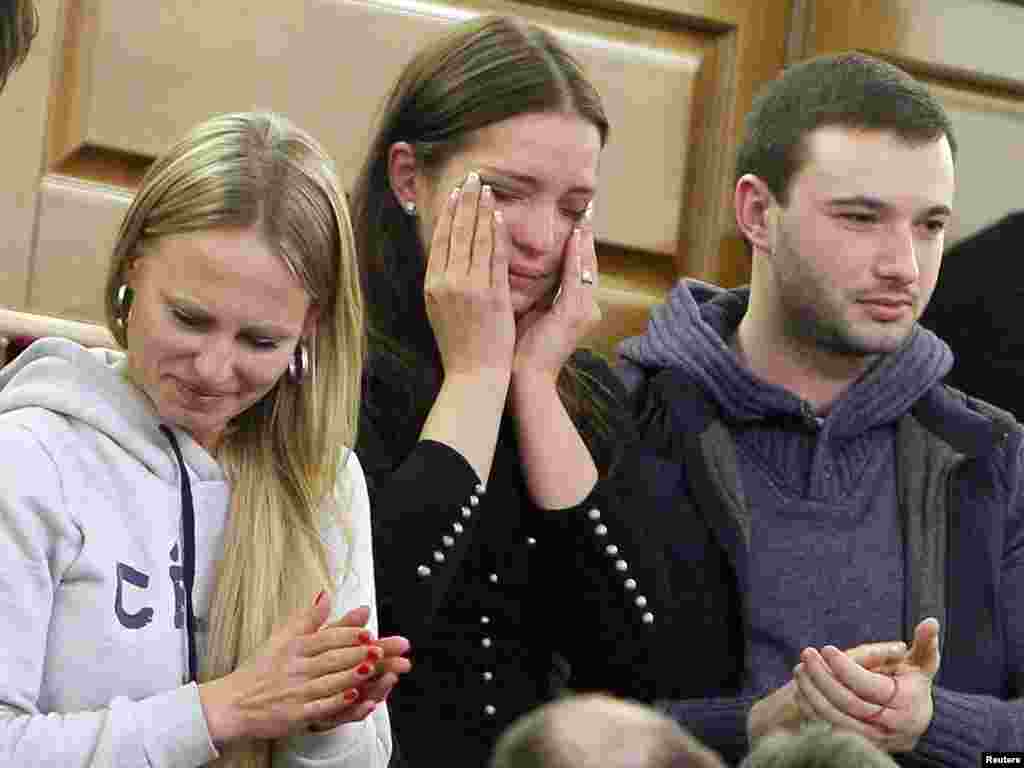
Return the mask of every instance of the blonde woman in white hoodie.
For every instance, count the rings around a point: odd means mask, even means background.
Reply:
[[[312,138],[273,113],[219,115],[197,127],[151,167],[121,226],[106,289],[108,325],[124,351],[88,350],[60,338],[38,341],[0,373],[0,618],[7,634],[0,646],[0,764],[41,766],[276,766],[386,766],[392,750],[385,698],[409,665],[404,638],[377,638],[368,502],[362,471],[354,453],[363,351],[363,309],[348,213],[331,163]]]

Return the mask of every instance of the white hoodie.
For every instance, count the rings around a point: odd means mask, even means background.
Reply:
[[[88,350],[64,339],[45,339],[34,344],[0,372],[0,632],[0,766],[196,768],[216,758],[195,683],[187,683],[188,658],[181,600],[181,504],[179,466],[150,401],[125,377],[123,355],[109,350]],[[174,429],[190,476],[195,512],[195,579],[193,597],[198,649],[202,654],[215,560],[220,556],[230,491],[219,465],[187,433]],[[353,452],[338,487],[347,503],[350,532],[328,525],[323,531],[336,575],[333,617],[361,604],[371,605],[370,630],[377,632],[368,500],[363,472]],[[392,748],[387,708],[381,704],[369,718],[322,733],[304,733],[280,741],[274,757],[275,766],[386,767]]]

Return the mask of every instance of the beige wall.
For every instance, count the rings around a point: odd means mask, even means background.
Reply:
[[[749,264],[731,212],[731,166],[740,123],[756,89],[789,61],[826,51],[857,47],[903,64],[938,88],[956,122],[963,146],[956,232],[967,233],[1024,202],[1009,169],[1024,158],[1024,62],[1014,41],[1024,39],[1024,8],[995,0],[638,0],[581,0],[565,6],[474,0],[463,2],[296,0],[277,3],[110,0],[37,0],[42,29],[29,58],[0,98],[0,116],[8,139],[0,149],[4,177],[0,190],[0,334],[57,332],[102,344],[100,289],[118,221],[148,161],[193,124],[215,112],[258,107],[280,110],[320,138],[351,182],[384,91],[414,49],[468,15],[492,11],[517,13],[554,29],[585,62],[604,95],[613,125],[612,141],[604,155],[597,223],[605,320],[595,340],[607,351],[618,337],[641,330],[649,310],[682,274],[733,284],[746,279]]]

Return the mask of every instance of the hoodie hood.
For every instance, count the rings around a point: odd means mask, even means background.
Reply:
[[[665,368],[679,368],[703,387],[729,421],[742,422],[781,417],[802,418],[808,407],[804,400],[786,389],[765,382],[741,365],[727,344],[745,313],[750,293],[747,288],[725,290],[696,280],[682,280],[672,289],[665,303],[652,310],[646,334],[624,340],[618,347],[626,387],[635,387],[641,380]],[[836,400],[825,419],[833,437],[851,437],[877,425],[892,422],[909,410],[916,401],[944,377],[952,365],[952,354],[944,341],[917,324],[906,341],[897,351],[884,356]]]
[[[178,483],[178,467],[168,439],[160,430],[161,422],[151,401],[127,376],[125,353],[106,349],[87,349],[73,342],[57,338],[47,338],[34,343],[0,371],[0,414],[22,408],[39,407],[90,426],[110,439],[168,483]],[[186,433],[173,427],[187,465],[196,473],[200,481],[223,479],[223,473],[212,457]]]

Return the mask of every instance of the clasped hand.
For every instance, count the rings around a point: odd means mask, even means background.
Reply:
[[[902,642],[865,644],[843,652],[832,646],[804,649],[791,681],[754,705],[747,723],[751,742],[778,728],[794,729],[807,720],[822,720],[859,733],[888,752],[911,751],[930,723],[933,713],[932,682],[939,668],[938,623],[933,617],[918,623],[910,650]]]
[[[225,744],[240,739],[274,739],[283,737],[300,727],[323,730],[365,718],[385,699],[401,675],[411,668],[410,661],[401,656],[409,650],[409,642],[401,636],[375,639],[365,626],[369,618],[369,608],[362,607],[352,610],[336,622],[325,624],[330,610],[329,599],[325,596],[311,608],[301,612],[274,632],[262,647],[229,675],[200,685],[200,695],[210,734],[215,744]]]
[[[482,186],[476,173],[471,173],[461,188],[456,188],[447,200],[434,227],[424,286],[427,313],[436,338],[446,375],[476,372],[482,369],[505,370],[516,376],[519,372],[540,373],[554,378],[587,332],[600,320],[600,310],[594,297],[597,268],[592,229],[586,220],[576,226],[564,244],[560,288],[553,302],[541,301],[518,319],[514,318],[509,282],[509,237],[489,186]],[[589,283],[583,283],[584,270],[591,278]]]

